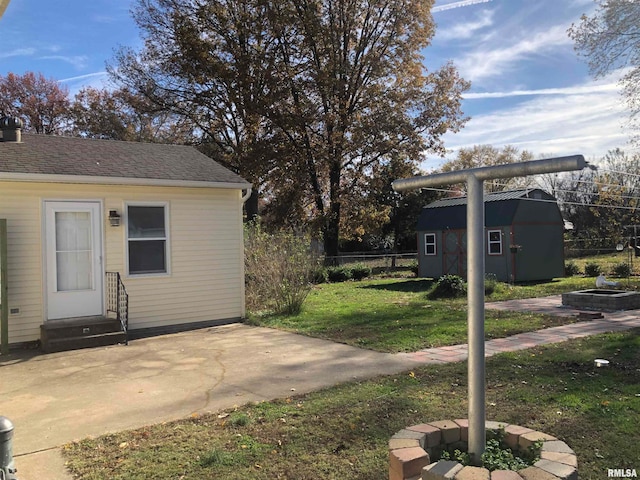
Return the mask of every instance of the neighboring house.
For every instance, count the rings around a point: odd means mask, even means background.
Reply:
[[[496,276],[499,281],[519,282],[551,279],[564,276],[564,254],[563,243],[564,223],[555,198],[540,189],[525,189],[485,194],[485,272]],[[436,278],[448,274],[454,274],[466,277],[467,272],[466,257],[466,196],[439,200],[424,207],[417,224],[418,242],[419,276]]]
[[[0,218],[7,218],[8,240],[9,343],[38,342],[48,329],[72,323],[82,328],[52,336],[92,335],[95,321],[122,308],[123,296],[118,299],[118,274],[128,294],[128,328],[132,337],[235,322],[245,316],[242,206],[250,191],[250,184],[192,147],[26,134],[22,135],[12,119],[0,119],[3,131],[0,143]],[[66,349],[59,345],[48,350]]]

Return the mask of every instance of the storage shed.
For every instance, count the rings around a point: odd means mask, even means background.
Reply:
[[[555,197],[539,189],[524,189],[485,194],[485,271],[496,276],[499,281],[514,282],[545,280],[564,276],[564,254],[563,243],[564,223]],[[466,278],[466,213],[467,197],[446,198],[432,203],[423,208],[417,224],[419,276],[436,278],[449,274],[459,275]]]
[[[113,343],[131,337],[211,326],[237,321],[245,316],[242,206],[250,191],[250,183],[189,146],[86,139],[21,133],[19,121],[3,119],[0,143],[0,219],[5,219],[7,256],[2,268],[6,273],[8,292],[8,342],[12,344],[41,341],[46,352]]]

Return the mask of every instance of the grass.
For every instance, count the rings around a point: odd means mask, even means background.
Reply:
[[[82,441],[65,446],[63,452],[69,469],[79,479],[226,479],[355,479],[382,480],[388,477],[387,441],[397,430],[412,424],[467,416],[466,363],[422,367],[402,374],[342,385],[305,395],[251,405],[220,413],[206,415]],[[523,351],[498,355],[487,360],[487,419],[525,426],[551,434],[567,442],[578,454],[580,479],[591,480],[606,478],[608,468],[637,468],[640,416],[640,329],[628,332],[602,335]],[[597,370],[592,364],[595,358],[610,359],[611,367]]]
[[[426,348],[465,343],[467,336],[467,317],[466,299],[429,300],[426,295],[433,284],[433,280],[409,278],[378,278],[359,282],[348,282],[318,285],[312,290],[299,314],[286,316],[254,316],[249,320],[255,324],[276,328],[383,352],[415,351]],[[486,310],[485,332],[488,339],[497,338],[573,322],[573,318]],[[506,284],[499,284],[494,293],[487,297],[488,301],[549,295],[592,286],[593,280],[580,277],[570,278],[513,287]]]
[[[566,259],[567,262],[574,262],[579,268],[582,273],[584,273],[586,264],[591,263],[598,264],[606,275],[613,275],[613,270],[616,265],[621,264],[629,264],[629,251],[625,250],[624,251],[590,256],[571,258]],[[640,258],[636,258],[632,256],[631,259],[632,268],[633,272],[637,274],[640,270]]]

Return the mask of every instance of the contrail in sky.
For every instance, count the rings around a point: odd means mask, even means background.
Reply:
[[[432,8],[432,13],[435,13],[456,8],[459,8],[481,3],[487,3],[493,0],[460,0],[462,1],[457,1],[453,3],[448,4],[439,6]]]

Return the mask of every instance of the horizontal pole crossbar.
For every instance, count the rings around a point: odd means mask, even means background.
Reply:
[[[585,168],[587,164],[583,155],[575,155],[571,156],[559,157],[500,165],[481,167],[457,171],[447,172],[396,180],[391,184],[394,190],[400,192],[416,189],[442,186],[466,182],[471,177],[481,181],[502,178],[509,178],[565,171],[579,170]]]

